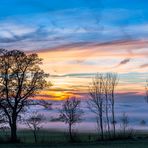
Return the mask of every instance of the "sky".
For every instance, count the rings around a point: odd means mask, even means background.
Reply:
[[[148,0],[67,0],[6,0],[4,1],[0,1],[0,48],[4,48],[9,50],[18,49],[28,53],[36,52],[43,60],[42,68],[48,73],[50,73],[50,78],[49,78],[53,85],[49,90],[45,90],[39,97],[41,98],[59,100],[64,99],[68,96],[75,96],[84,98],[87,97],[88,86],[91,81],[93,76],[97,73],[115,72],[118,73],[119,83],[116,91],[118,94],[125,95],[127,99],[132,98],[138,98],[134,96],[144,95],[144,88],[146,79],[148,79],[148,8],[147,10]]]

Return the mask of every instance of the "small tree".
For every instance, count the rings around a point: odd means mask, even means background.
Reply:
[[[146,121],[144,119],[140,121],[140,125],[143,126],[147,125],[146,124]]]
[[[121,118],[121,127],[125,136],[126,132],[126,131],[128,127],[129,121],[129,119],[126,113],[124,112]]]
[[[83,112],[80,108],[80,105],[81,101],[74,97],[70,98],[69,98],[65,100],[62,106],[62,108],[60,112],[60,117],[61,121],[66,122],[64,123],[68,124],[69,128],[69,135],[71,143],[73,141],[74,141],[73,135],[72,133],[72,129],[75,124],[81,121],[81,117]]]
[[[34,136],[34,140],[36,144],[38,140],[37,139],[37,134],[41,127],[41,125],[43,121],[44,118],[43,115],[36,113],[38,112],[33,112],[26,121],[27,126],[32,130]]]

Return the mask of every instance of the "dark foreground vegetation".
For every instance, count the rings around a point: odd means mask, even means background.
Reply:
[[[103,148],[147,148],[148,142],[148,133],[146,132],[137,132],[132,134],[128,133],[127,132],[125,136],[124,134],[119,132],[117,135],[116,139],[108,140],[107,139],[103,141],[99,140],[98,139],[98,135],[94,133],[90,134],[91,133],[77,133],[75,136],[76,141],[72,143],[69,141],[69,137],[66,132],[47,131],[40,131],[38,134],[38,143],[35,143],[34,141],[34,137],[31,131],[27,130],[23,131],[18,131],[18,136],[20,140],[20,142],[16,144],[9,143],[8,139],[9,137],[9,132],[1,133],[0,139],[1,141],[0,147],[3,148],[25,148],[23,147],[36,148],[34,147],[41,148],[47,147],[56,148],[66,148],[79,148],[83,147],[88,148],[98,148],[96,147]]]

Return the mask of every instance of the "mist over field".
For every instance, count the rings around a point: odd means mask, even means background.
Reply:
[[[147,116],[148,108],[148,104],[146,103],[145,96],[141,95],[135,96],[136,95],[131,95],[127,94],[129,95],[116,95],[115,111],[115,115],[117,123],[117,129],[121,129],[121,120],[124,112],[128,116],[129,122],[128,128],[130,129],[137,130],[148,130],[148,114]],[[63,103],[63,101],[48,101],[53,103],[52,108],[51,110],[50,110],[40,106],[35,106],[31,107],[27,113],[24,113],[25,116],[37,111],[39,113],[45,116],[45,120],[42,125],[43,130],[44,129],[60,131],[67,131],[67,124],[66,126],[63,122],[57,121],[56,120],[59,116],[61,107]],[[83,116],[82,117],[82,121],[81,123],[77,123],[74,129],[75,131],[80,132],[97,132],[96,119],[94,114],[89,110],[88,105],[86,100],[83,100],[81,103],[81,107],[84,112]],[[29,128],[25,126],[27,125],[22,124],[20,125],[19,123],[19,127],[20,129],[25,128]],[[143,119],[145,122],[144,126],[141,122],[142,122]]]

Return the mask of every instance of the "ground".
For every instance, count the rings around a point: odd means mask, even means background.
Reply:
[[[3,148],[50,148],[48,147],[53,148],[84,148],[82,147],[87,148],[148,148],[148,141],[131,141],[133,142],[125,141],[118,141],[116,142],[112,142],[96,143],[91,143],[83,144],[85,143],[81,144],[80,143],[72,144],[1,144],[0,147]]]
[[[77,138],[78,142],[73,143],[69,143],[67,133],[62,132],[50,131],[43,131],[39,133],[38,134],[38,143],[36,144],[35,145],[33,135],[31,131],[20,131],[19,130],[18,135],[21,140],[21,143],[17,144],[8,144],[10,143],[4,144],[0,144],[0,148],[50,148],[84,148],[82,147],[87,148],[148,148],[148,134],[146,133],[136,133],[133,139],[119,140],[113,140],[102,142],[103,141],[96,142],[97,135],[95,134],[85,133],[77,134],[78,137]],[[9,133],[1,133],[1,137],[8,137],[9,135]]]

